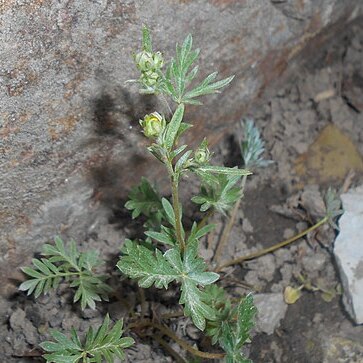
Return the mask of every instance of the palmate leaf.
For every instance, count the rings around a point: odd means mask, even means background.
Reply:
[[[133,279],[137,279],[140,287],[146,288],[150,287],[154,284],[158,288],[168,288],[169,283],[177,279],[178,275],[171,265],[168,262],[160,250],[155,249],[155,252],[142,245],[136,243],[130,240],[126,240],[122,251],[124,254],[120,259],[117,265],[121,272]]]
[[[152,216],[154,214],[161,213],[158,211],[162,210],[161,196],[159,194],[146,178],[143,177],[139,185],[133,187],[129,195],[129,201],[125,205],[126,209],[132,210],[132,218],[134,219],[142,214],[148,217]]]
[[[131,278],[137,279],[139,286],[146,288],[154,285],[158,288],[167,288],[170,282],[175,281],[181,283],[181,292],[180,303],[184,305],[184,311],[186,316],[190,316],[193,322],[199,329],[204,330],[207,319],[212,321],[215,317],[214,311],[206,302],[207,298],[204,292],[199,286],[203,287],[212,283],[219,279],[219,275],[213,272],[207,272],[205,263],[201,258],[197,256],[197,243],[189,243],[187,249],[182,258],[180,251],[176,248],[170,249],[163,254],[160,250],[156,249],[153,251],[143,246],[129,240],[127,240],[123,249],[124,254],[120,259],[117,265],[121,272]]]
[[[61,281],[69,281],[70,287],[77,287],[73,302],[81,301],[81,308],[84,309],[88,306],[94,310],[96,301],[108,300],[108,293],[112,291],[111,287],[106,284],[104,276],[94,273],[93,269],[101,264],[96,251],[79,252],[74,241],[71,241],[67,249],[62,240],[57,236],[54,246],[48,244],[44,245],[42,253],[46,258],[36,259],[32,259],[33,267],[23,267],[22,271],[31,278],[20,285],[18,290],[27,291],[28,295],[34,293],[35,298],[50,291],[58,287]]]
[[[207,211],[209,208],[213,208],[222,214],[226,214],[233,206],[238,199],[241,192],[238,183],[240,179],[240,175],[230,175],[222,174],[212,175],[208,173],[202,173],[198,172],[198,174],[202,180],[201,189],[200,193],[192,198],[193,202],[200,205],[200,210],[203,212]]]
[[[123,321],[118,321],[110,330],[110,319],[107,314],[103,323],[95,333],[91,326],[86,335],[85,343],[82,344],[75,330],[72,329],[71,339],[64,334],[54,330],[50,331],[54,341],[46,341],[40,344],[41,348],[47,352],[43,357],[46,359],[47,363],[73,363],[84,362],[93,362],[100,363],[104,361],[110,363],[114,362],[115,357],[123,360],[125,357],[124,349],[129,347],[134,344],[134,339],[127,337],[122,337],[123,331]]]
[[[206,302],[206,297],[204,291],[200,290],[197,286],[205,286],[211,284],[219,279],[219,275],[213,272],[207,272],[205,262],[201,258],[197,256],[197,243],[193,242],[188,245],[182,260],[180,253],[177,249],[173,249],[169,250],[165,253],[165,257],[174,268],[179,275],[179,281],[181,284],[181,292],[180,303],[185,305],[184,312],[186,316],[190,316],[193,322],[199,330],[204,330],[206,323],[206,319],[211,320],[215,319],[215,312]]]

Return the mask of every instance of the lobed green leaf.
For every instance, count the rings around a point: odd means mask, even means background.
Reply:
[[[152,251],[145,247],[130,240],[126,240],[124,247],[122,251],[124,254],[120,259],[116,266],[128,277],[138,280],[139,287],[149,288],[154,284],[158,288],[167,288],[169,283],[177,279],[178,275],[170,264],[160,250],[156,249]]]
[[[101,362],[104,360],[110,363],[114,362],[115,356],[123,360],[125,358],[124,349],[129,347],[134,344],[134,339],[127,337],[122,337],[123,332],[122,328],[123,322],[118,320],[110,330],[110,317],[107,315],[104,320],[103,324],[94,332],[91,326],[86,333],[86,342],[82,345],[80,339],[73,328],[70,339],[63,334],[57,331],[51,331],[51,335],[56,342],[48,341],[39,344],[48,353],[43,356],[48,363],[77,363],[86,356],[88,362]]]
[[[126,208],[132,211],[132,218],[134,219],[142,214],[149,218],[153,214],[158,212],[161,208],[161,198],[159,194],[146,178],[143,177],[139,185],[133,187],[129,195],[129,201],[125,205]]]

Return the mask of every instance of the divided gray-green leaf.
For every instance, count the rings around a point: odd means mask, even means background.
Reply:
[[[244,161],[244,165],[246,168],[250,168],[254,169],[260,167],[265,167],[269,165],[274,162],[271,160],[267,160],[263,158],[263,154],[265,150],[263,138],[262,140],[259,129],[255,125],[252,119],[247,119],[241,122],[241,127],[243,131],[243,139],[240,144],[240,148],[242,157]]]
[[[93,362],[100,363],[105,361],[108,363],[113,363],[116,357],[122,360],[125,359],[124,349],[134,345],[134,340],[129,337],[122,337],[123,333],[123,321],[117,321],[111,329],[110,326],[110,319],[107,314],[102,325],[94,332],[91,326],[86,335],[86,341],[83,345],[74,328],[72,331],[71,338],[55,330],[50,330],[54,341],[46,341],[40,344],[41,348],[48,353],[42,355],[48,363],[70,363]]]
[[[256,313],[256,309],[253,303],[253,299],[251,293],[241,300],[241,301],[237,307],[230,314],[231,317],[236,316],[236,319],[230,319],[227,323],[221,320],[221,324],[223,324],[222,333],[219,338],[220,344],[226,353],[226,362],[231,363],[251,363],[253,362],[245,357],[241,350],[242,346],[249,340],[249,333],[254,323],[254,317]]]
[[[339,227],[335,221],[336,217],[337,217],[344,213],[344,209],[341,208],[342,204],[340,199],[336,191],[333,189],[329,187],[324,196],[324,200],[326,209],[326,215],[328,219],[328,223],[329,223],[331,227],[339,231]]]
[[[204,212],[211,208],[213,208],[224,215],[234,206],[235,202],[239,199],[241,191],[238,183],[240,179],[240,175],[233,175],[223,174],[211,175],[208,173],[198,173],[202,180],[201,189],[199,194],[191,199],[193,202],[200,205],[200,210]]]
[[[52,289],[56,289],[63,280],[67,281],[71,287],[77,288],[74,297],[74,302],[81,301],[81,308],[84,309],[88,306],[95,310],[95,301],[108,300],[108,294],[113,290],[105,282],[105,276],[94,273],[92,269],[101,264],[96,251],[79,252],[74,241],[71,241],[67,249],[60,237],[56,237],[54,246],[48,244],[44,245],[42,253],[45,257],[40,259],[32,259],[33,267],[23,267],[22,270],[25,274],[31,277],[29,280],[23,282],[18,288],[22,291],[27,291],[28,295],[34,293],[35,298],[50,291]]]
[[[156,190],[147,179],[143,177],[139,185],[134,186],[129,194],[129,201],[126,202],[125,206],[127,209],[132,210],[132,218],[134,219],[141,215],[141,214],[149,217],[160,212],[162,210],[161,197]]]
[[[198,286],[205,286],[215,282],[219,279],[219,275],[213,272],[207,272],[205,262],[201,258],[197,256],[197,243],[190,243],[184,255],[183,261],[179,251],[175,249],[169,250],[165,253],[165,257],[179,274],[179,280],[181,283],[181,291],[182,291],[179,303],[184,304],[184,312],[186,316],[190,316],[193,322],[200,330],[204,330],[206,324],[206,320],[213,320],[215,317],[215,310],[206,304],[206,297],[204,292]]]
[[[148,288],[154,285],[158,288],[167,288],[170,283],[178,278],[178,274],[166,259],[160,250],[156,249],[153,251],[137,243],[127,239],[122,250],[123,254],[117,264],[120,271],[129,277],[137,280],[140,287]]]

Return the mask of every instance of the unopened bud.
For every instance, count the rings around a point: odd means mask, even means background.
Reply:
[[[141,72],[158,71],[161,69],[164,63],[163,57],[161,53],[161,52],[152,53],[147,51],[143,51],[136,54],[134,60],[135,58],[135,61],[136,65]]]
[[[149,52],[144,51],[137,53],[135,56],[135,61],[136,65],[141,72],[149,71],[149,70],[154,68],[152,67],[153,63],[153,54]]]
[[[157,52],[153,54],[153,65],[155,70],[159,70],[163,67],[164,63],[164,60],[161,52]]]
[[[159,74],[156,72],[150,71],[146,71],[148,72],[143,72],[140,78],[141,83],[148,87],[150,87],[154,86],[157,82],[159,78]]]
[[[195,163],[199,165],[203,165],[209,162],[211,157],[211,154],[208,148],[207,140],[205,138],[199,147],[198,147],[194,153],[194,155],[193,159]]]
[[[145,116],[143,120],[140,120],[140,125],[142,126],[145,136],[149,138],[157,138],[161,133],[164,129],[166,125],[166,122],[164,118],[157,112],[153,112],[153,113],[146,115]]]

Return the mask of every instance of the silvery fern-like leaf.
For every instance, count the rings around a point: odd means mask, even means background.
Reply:
[[[73,328],[70,339],[64,334],[55,330],[50,331],[54,341],[46,341],[40,344],[41,348],[48,353],[43,355],[47,363],[70,363],[93,362],[102,362],[113,363],[116,357],[122,360],[126,359],[124,350],[134,344],[134,340],[129,337],[122,337],[123,333],[123,321],[116,322],[114,326],[110,329],[110,319],[107,314],[102,325],[94,332],[91,326],[86,335],[85,343],[83,344]]]
[[[243,139],[240,145],[241,153],[246,168],[254,169],[260,167],[265,167],[273,163],[273,161],[264,159],[263,156],[264,150],[265,152],[264,142],[257,127],[255,125],[252,119],[247,119],[241,122],[241,127],[243,131]]]

